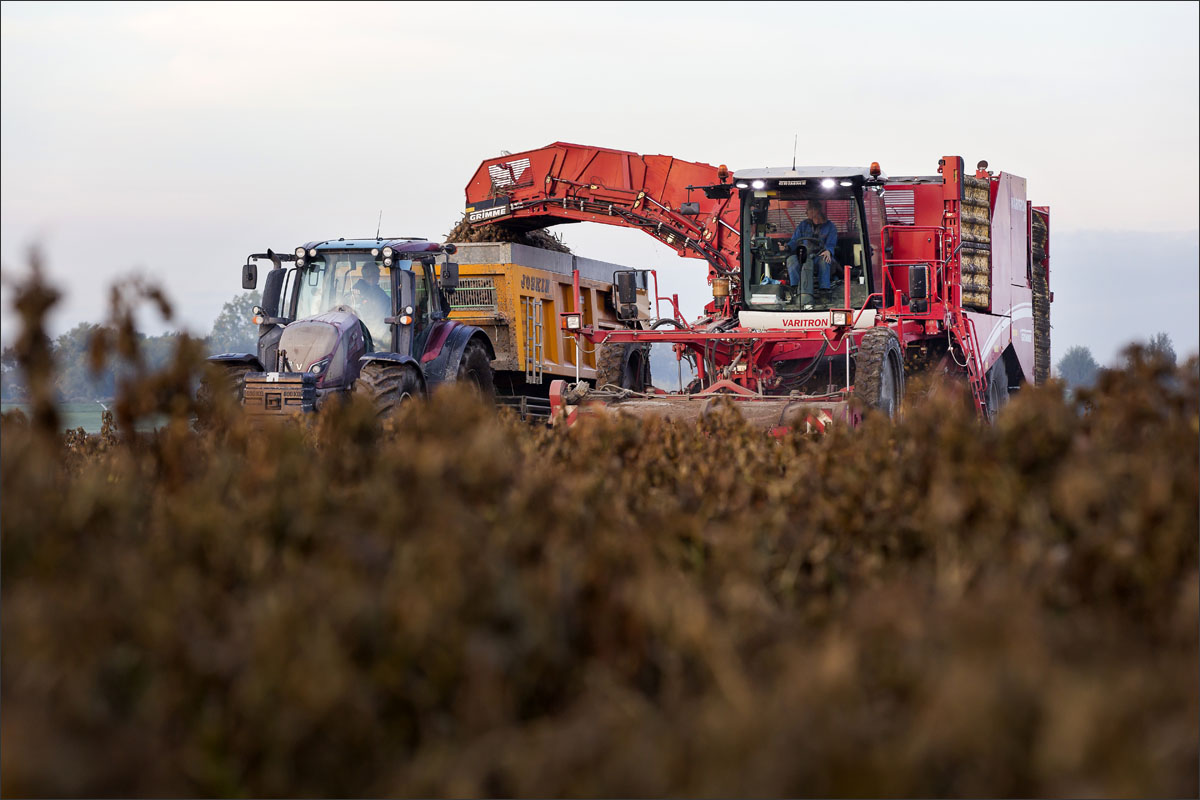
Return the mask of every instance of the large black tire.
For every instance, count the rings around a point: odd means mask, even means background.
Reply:
[[[495,389],[493,372],[485,345],[477,339],[472,339],[468,343],[461,359],[457,373],[457,381],[469,383],[477,390],[486,403],[495,403]]]
[[[868,410],[884,412],[889,418],[894,418],[900,409],[904,394],[904,369],[899,340],[894,331],[885,327],[877,327],[867,332],[862,338],[855,361],[855,394]]]
[[[986,413],[989,420],[994,420],[1000,409],[1009,401],[1009,384],[1006,360],[1002,355],[993,365],[987,374],[986,393]]]
[[[597,358],[596,388],[600,389],[609,384],[643,393],[651,383],[648,347],[630,343],[622,344],[604,342],[598,347]]]
[[[407,402],[422,395],[422,384],[420,376],[416,369],[410,365],[397,364],[384,362],[373,362],[364,365],[352,389],[354,394],[365,398],[373,404],[377,418],[382,419],[394,414]]]
[[[1036,212],[1033,216],[1033,240],[1032,247],[1033,259],[1031,287],[1032,291],[1032,308],[1034,332],[1034,385],[1042,385],[1050,378],[1051,364],[1050,298],[1046,270],[1041,262],[1045,259],[1048,236],[1048,230],[1040,215]]]

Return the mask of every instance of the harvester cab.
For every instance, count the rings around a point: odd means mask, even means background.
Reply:
[[[251,414],[282,415],[315,410],[330,399],[354,392],[368,396],[381,414],[394,410],[404,399],[424,393],[439,383],[467,378],[487,397],[493,393],[490,361],[494,356],[491,343],[480,329],[449,319],[450,297],[458,285],[458,265],[449,260],[457,247],[418,239],[336,240],[308,242],[287,256],[272,253],[250,255],[242,269],[243,289],[257,286],[257,261],[271,261],[264,285],[262,306],[254,310],[260,333],[256,354],[220,354],[209,359],[223,365],[243,406]]]
[[[735,179],[742,203],[743,258],[742,263],[742,310],[752,312],[813,312],[813,319],[824,319],[832,309],[860,309],[879,280],[879,260],[871,245],[878,241],[883,217],[881,178],[867,170],[851,167],[811,167],[798,169],[756,169],[736,172]]]

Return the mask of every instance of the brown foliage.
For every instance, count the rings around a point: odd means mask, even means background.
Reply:
[[[949,392],[913,405],[896,426],[879,420],[825,437],[772,439],[721,413],[693,428],[616,417],[558,431],[528,427],[447,391],[380,430],[356,403],[305,421],[254,430],[219,402],[202,434],[184,424],[192,401],[177,378],[130,383],[120,435],[60,437],[46,419],[4,418],[2,461],[2,787],[4,795],[396,795],[745,796],[1196,795],[1198,739],[1198,384],[1194,362],[1176,371],[1138,351],[1127,371],[1105,373],[1095,388],[1068,402],[1057,385],[1020,393],[993,426],[981,426]],[[138,434],[132,424],[151,410],[175,415],[158,433]],[[195,375],[197,354],[182,352],[176,374]]]

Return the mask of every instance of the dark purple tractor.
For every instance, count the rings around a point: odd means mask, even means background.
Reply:
[[[255,289],[258,281],[258,260],[272,262],[264,283],[262,306],[254,310],[259,327],[258,353],[225,353],[208,359],[224,368],[230,384],[246,412],[258,415],[286,415],[317,410],[332,399],[343,398],[352,393],[367,396],[380,416],[389,414],[408,398],[422,396],[443,382],[468,381],[489,401],[494,395],[491,361],[496,353],[483,330],[449,319],[449,296],[458,285],[458,265],[448,260],[456,246],[412,239],[337,240],[307,243],[290,254],[251,254],[242,269],[242,288]]]

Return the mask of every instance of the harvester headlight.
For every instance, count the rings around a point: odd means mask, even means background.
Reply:
[[[306,253],[305,248],[299,247],[294,251],[294,255],[298,258],[304,257]]]
[[[848,187],[853,186],[852,181],[848,181],[844,180],[839,183],[843,187]]]
[[[765,181],[760,179],[752,181],[751,187],[756,190],[760,190],[765,188]]]
[[[405,325],[411,325],[413,321],[413,317],[408,314],[404,314],[399,317],[400,324]]]
[[[410,305],[411,306],[406,306],[403,313],[408,315],[412,315],[414,312],[414,308]]]
[[[305,259],[303,257],[299,257],[296,259],[296,263],[298,267],[303,267],[305,263]]]
[[[832,310],[830,313],[830,327],[847,327],[851,325],[853,321],[853,315],[851,310]]]
[[[391,267],[394,261],[389,257],[385,257],[383,260],[383,265],[386,267]]]
[[[309,257],[315,257],[317,253],[317,252],[314,247],[313,249],[309,249],[308,253]]]
[[[569,331],[577,331],[582,329],[582,316],[579,314],[566,314],[563,318],[563,328]]]
[[[329,364],[329,358],[325,358],[312,365],[308,371],[318,375],[325,371]]]
[[[391,258],[394,253],[393,249],[389,246],[382,249],[382,255],[386,258]]]
[[[370,253],[373,257],[377,257],[381,254],[378,248],[375,248],[371,249]]]
[[[824,178],[821,183],[822,188],[827,189],[832,189],[837,184],[832,178]]]
[[[748,184],[744,182],[740,182],[736,183],[736,188],[740,189],[744,189],[749,188]]]

